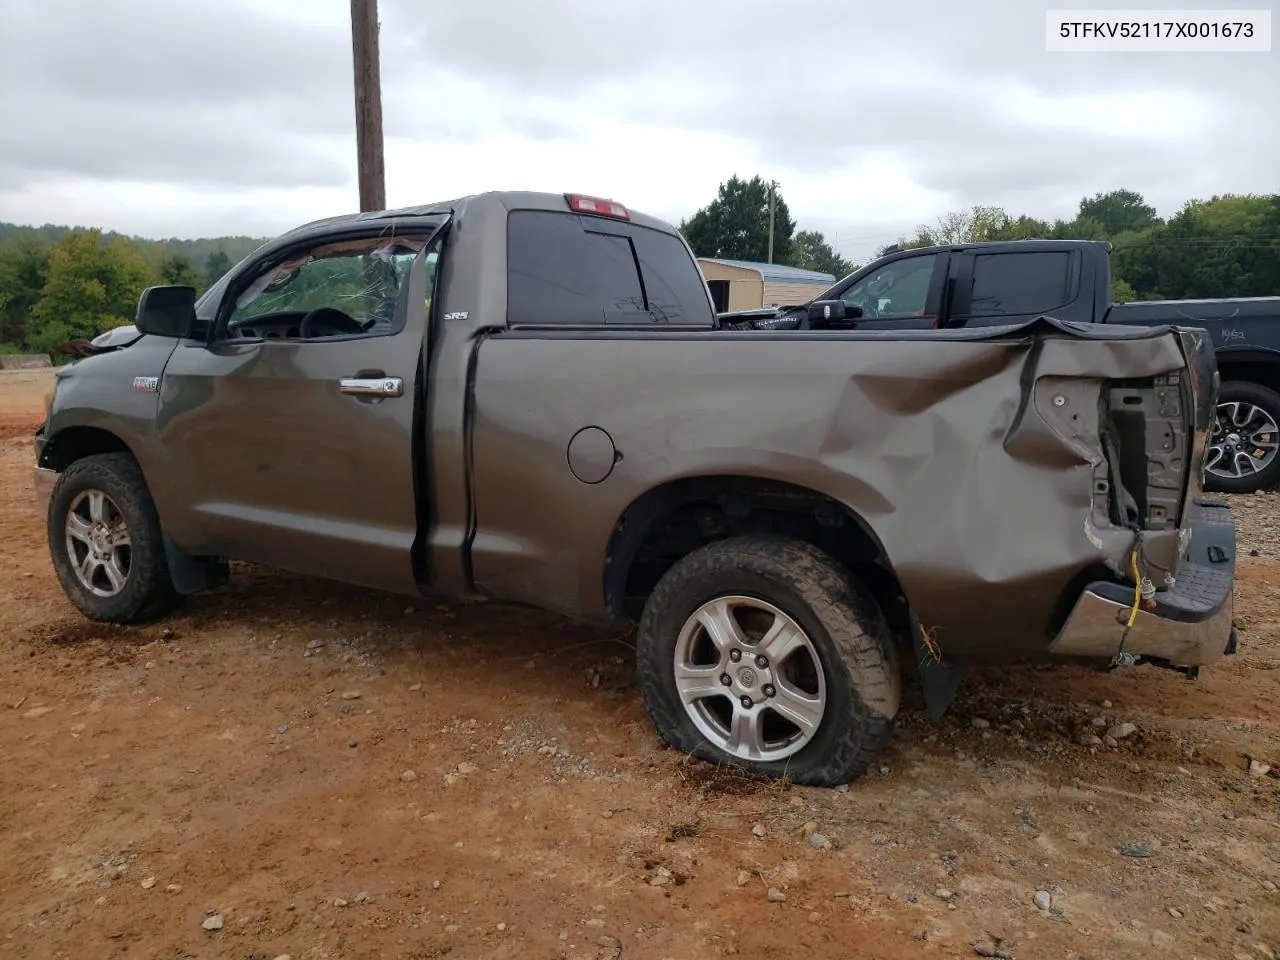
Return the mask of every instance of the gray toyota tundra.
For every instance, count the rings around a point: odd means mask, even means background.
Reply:
[[[588,622],[638,619],[636,675],[661,738],[681,751],[809,784],[839,784],[860,776],[890,736],[908,664],[935,713],[944,709],[966,664],[1051,658],[1196,671],[1236,648],[1231,616],[1236,532],[1227,504],[1203,496],[1205,449],[1218,381],[1213,346],[1199,329],[1078,325],[1046,318],[974,330],[724,329],[688,246],[670,225],[606,200],[576,195],[489,193],[444,203],[333,218],[302,226],[261,247],[197,300],[191,287],[152,287],[141,296],[135,325],[99,337],[90,355],[61,368],[37,442],[36,480],[57,575],[71,601],[89,618],[125,624],[165,616],[184,596],[224,584],[232,559],[403,593],[486,598],[537,605]]]

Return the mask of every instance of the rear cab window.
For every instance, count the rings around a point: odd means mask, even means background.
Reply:
[[[702,274],[681,240],[673,235],[625,221],[577,214],[517,209],[508,216],[508,322],[514,325],[597,326],[614,325],[712,328],[714,318]]]
[[[1071,300],[1071,253],[1064,251],[1038,251],[1031,252],[978,254],[974,257],[972,291],[969,317],[985,317],[1040,315],[1058,309]]]

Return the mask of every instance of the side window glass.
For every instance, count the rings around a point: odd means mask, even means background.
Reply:
[[[713,317],[705,283],[694,259],[678,237],[637,225],[556,212],[514,211],[508,217],[508,321],[517,324],[601,325],[606,323],[692,325],[712,327]]]
[[[412,264],[424,248],[427,237],[372,238],[324,243],[262,270],[238,296],[226,324],[228,338],[310,339],[331,336],[386,335],[396,332],[403,323],[403,311],[398,308]],[[433,261],[437,254],[433,250],[428,256]]]
[[[714,321],[707,288],[702,273],[682,242],[674,236],[645,228],[635,228],[632,236],[643,279],[650,319],[656,323],[710,327]]]
[[[1066,252],[1028,252],[977,255],[974,260],[973,286],[970,316],[1038,315],[1061,307],[1069,298],[1070,254]]]
[[[601,222],[597,230],[584,228],[584,218],[565,214],[515,210],[508,218],[508,319],[514,323],[589,325],[645,317],[643,292],[629,237],[604,232],[611,224]]]
[[[924,315],[937,254],[928,254],[895,261],[859,280],[841,295],[841,299],[850,306],[860,307],[865,318],[915,317]]]

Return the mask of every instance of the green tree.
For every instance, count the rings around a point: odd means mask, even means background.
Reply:
[[[968,209],[950,211],[938,217],[934,225],[920,224],[913,239],[900,241],[900,245],[906,248],[990,241],[1009,238],[1002,235],[1015,222],[1001,207],[986,205],[976,205]]]
[[[1091,198],[1083,198],[1080,203],[1077,220],[1091,220],[1101,225],[1104,235],[1108,236],[1130,231],[1139,231],[1158,224],[1160,220],[1155,209],[1147,203],[1141,194],[1127,189],[1120,189],[1104,193],[1100,192]]]
[[[202,279],[195,266],[188,257],[182,254],[167,254],[161,260],[159,270],[160,277],[166,285],[187,285],[200,288],[202,284]]]
[[[233,265],[230,256],[221,248],[208,255],[205,261],[204,279],[207,286],[211,286],[229,271]]]
[[[1151,300],[1163,298],[1159,290],[1160,253],[1160,240],[1166,228],[1161,225],[1138,231],[1125,232],[1111,238],[1112,247],[1111,262],[1113,277],[1123,277],[1134,293],[1129,299]]]
[[[149,282],[151,274],[145,259],[134,242],[118,237],[104,244],[100,229],[71,231],[50,250],[47,275],[40,299],[33,310],[26,344],[39,350],[50,351],[75,339],[92,337],[109,328],[130,323],[135,315],[138,297]]]
[[[1029,239],[1045,239],[1050,237],[1053,227],[1046,221],[1023,215],[1015,219],[1010,220],[998,229],[990,239],[1003,241]]]
[[[769,185],[758,175],[747,181],[735,175],[719,185],[718,197],[679,226],[697,256],[765,262],[768,258],[769,234]],[[792,264],[795,223],[781,194],[777,191],[774,218],[774,263]]]
[[[1280,195],[1246,196],[1227,195],[1187,202],[1169,221],[1140,231],[1123,233],[1113,238],[1113,274],[1126,278],[1141,299],[1172,299],[1271,296],[1280,295]]]
[[[49,258],[48,250],[35,238],[22,236],[0,246],[0,343],[22,344],[25,339],[31,311],[38,301],[45,281]]]
[[[1069,240],[1106,240],[1110,235],[1102,222],[1092,217],[1081,215],[1070,221],[1059,220],[1054,223],[1049,235],[1052,239]]]
[[[833,274],[839,280],[855,271],[856,265],[844,258],[830,245],[821,232],[807,230],[798,232],[793,239],[793,265],[801,268]]]

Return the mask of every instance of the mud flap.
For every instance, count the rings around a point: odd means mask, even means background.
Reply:
[[[167,563],[174,588],[179,594],[188,595],[218,588],[229,581],[229,564],[224,560],[212,558],[194,557],[181,551],[165,533],[164,540]]]
[[[935,645],[926,642],[920,623],[913,616],[911,625],[912,643],[924,698],[930,717],[935,721],[941,718],[953,700],[963,675],[963,670],[943,663]]]

